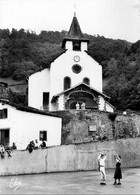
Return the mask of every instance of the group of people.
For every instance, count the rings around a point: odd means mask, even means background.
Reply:
[[[27,146],[26,150],[28,150],[30,154],[34,149],[36,149],[41,148],[43,148],[41,149],[46,148],[46,143],[43,139],[41,144],[40,145],[37,139],[36,138],[34,142],[33,140],[31,141],[30,142]]]
[[[0,147],[0,155],[3,160],[5,157],[6,152],[8,156],[8,157],[12,157],[11,152],[13,151],[11,150],[16,150],[17,148],[15,143],[14,141],[11,147],[7,144],[6,146],[5,146],[1,144]]]
[[[106,185],[106,179],[105,166],[106,154],[100,154],[98,158],[98,167],[101,174],[101,183],[99,184]],[[114,185],[121,185],[120,179],[122,179],[121,164],[121,156],[117,154],[115,157],[116,157],[116,166],[114,176],[114,180],[115,180],[113,184]]]

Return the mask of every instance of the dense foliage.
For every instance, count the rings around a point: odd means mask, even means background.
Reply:
[[[103,68],[104,88],[104,92],[111,97],[110,102],[118,109],[123,110],[125,109],[140,110],[140,40],[133,44],[128,42],[124,40],[117,40],[109,39],[99,35],[93,36],[85,34],[86,37],[90,40],[88,53],[100,64],[101,64]],[[52,61],[63,52],[61,45],[63,38],[67,35],[66,31],[59,32],[47,31],[43,31],[38,35],[34,32],[30,32],[23,29],[17,30],[13,28],[11,32],[7,29],[2,29],[4,30],[0,30],[0,78],[6,78],[11,77],[15,80],[23,80],[29,75],[39,70],[49,66]]]

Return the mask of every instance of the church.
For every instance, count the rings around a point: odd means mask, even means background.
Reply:
[[[62,42],[62,47],[65,51],[51,63],[49,68],[46,68],[33,74],[29,77],[28,84],[28,106],[41,110],[46,111],[55,111],[75,109],[83,109],[82,105],[84,104],[84,109],[92,109],[101,111],[114,112],[114,107],[108,102],[110,97],[103,93],[103,85],[102,70],[102,66],[95,61],[88,53],[88,49],[89,39],[85,38],[82,32],[78,21],[75,12],[67,37],[64,38]]]

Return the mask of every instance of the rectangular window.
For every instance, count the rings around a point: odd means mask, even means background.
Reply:
[[[48,111],[49,109],[49,93],[47,92],[43,92],[43,110],[44,110]]]
[[[0,119],[2,119],[7,118],[8,113],[7,110],[8,109],[4,109],[0,110]]]
[[[47,141],[47,131],[40,131],[39,139],[42,140]]]
[[[9,144],[10,133],[9,129],[0,129],[0,144],[1,144],[5,146]]]

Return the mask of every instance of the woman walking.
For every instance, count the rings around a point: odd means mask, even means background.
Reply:
[[[116,167],[114,175],[114,178],[115,180],[113,185],[121,185],[120,180],[121,179],[122,179],[121,165],[121,155],[120,157],[117,153],[116,160]],[[118,179],[118,184],[117,182]]]

